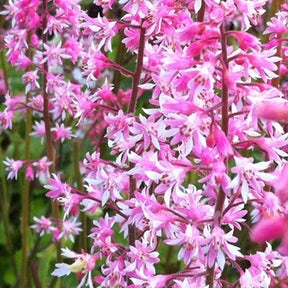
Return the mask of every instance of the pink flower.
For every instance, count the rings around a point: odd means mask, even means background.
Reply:
[[[251,232],[251,238],[253,241],[261,243],[266,241],[270,241],[281,237],[287,229],[287,224],[286,226],[287,219],[286,219],[282,216],[266,216],[261,219],[253,228]]]
[[[126,274],[124,269],[125,265],[124,267],[123,257],[119,257],[112,261],[107,261],[107,268],[103,266],[102,267],[102,274],[104,275],[104,279],[102,279],[100,288],[101,287],[127,287],[127,280],[124,278]]]
[[[30,181],[33,181],[34,179],[34,171],[31,165],[29,165],[26,170],[25,178]]]
[[[57,201],[62,205],[65,212],[63,217],[64,221],[68,215],[76,216],[78,214],[79,208],[79,203],[83,200],[84,196],[72,193],[71,192],[71,187],[67,186],[64,186],[63,192],[65,192],[62,195],[57,198]]]
[[[41,183],[45,183],[48,178],[49,178],[50,174],[49,170],[49,166],[52,165],[52,162],[48,161],[48,159],[46,156],[35,162],[34,161],[33,166],[35,166],[37,170],[36,173],[36,177],[40,177],[38,178]]]
[[[127,273],[132,272],[136,270],[143,269],[145,274],[152,275],[150,274],[155,274],[155,269],[154,264],[160,262],[160,259],[158,258],[159,254],[157,251],[153,252],[154,249],[150,247],[144,242],[144,243],[137,240],[135,243],[135,247],[131,246],[129,247],[131,251],[127,253],[130,258],[130,263],[126,265],[126,269]]]
[[[12,129],[12,122],[14,115],[14,111],[3,110],[5,111],[1,112],[0,113],[0,126],[1,124],[0,128],[7,129]]]
[[[89,288],[93,288],[92,271],[94,269],[96,262],[98,259],[98,255],[96,254],[89,254],[84,252],[80,254],[72,251],[70,249],[66,248],[62,248],[62,254],[63,256],[74,260],[73,264],[59,263],[56,264],[56,268],[51,275],[59,277],[71,274],[71,272],[76,273],[80,273],[85,276],[83,276],[81,281],[78,287],[82,287],[86,282],[85,286],[89,286]]]
[[[253,158],[248,158],[238,157],[234,156],[235,161],[236,165],[230,170],[237,175],[235,177],[227,187],[227,189],[232,188],[236,191],[241,187],[241,194],[244,201],[246,203],[250,196],[250,188],[254,189],[256,193],[260,193],[265,182],[273,181],[276,177],[270,173],[262,172],[270,166],[271,162],[265,162],[251,163],[254,161]]]
[[[50,234],[51,232],[56,230],[56,228],[52,226],[51,227],[52,223],[50,219],[43,216],[40,217],[42,218],[33,217],[33,220],[37,223],[33,225],[32,224],[31,228],[36,230],[39,234],[40,232],[40,236],[43,236],[45,233]]]
[[[278,62],[282,59],[281,58],[277,56],[273,56],[277,53],[275,48],[269,50],[265,50],[260,53],[261,52],[256,52],[243,54],[243,53],[238,55],[236,59],[236,63],[240,60],[239,65],[241,62],[241,60],[247,59],[252,67],[249,67],[248,72],[253,79],[262,78],[266,83],[268,78],[269,79],[275,78],[278,76],[272,71],[276,71],[278,69],[276,64],[274,62]]]
[[[70,219],[65,221],[62,221],[61,226],[62,233],[61,231],[59,235],[57,235],[57,239],[54,239],[58,241],[63,237],[66,239],[70,238],[69,239],[74,243],[74,236],[79,234],[82,230],[79,226],[81,226],[81,222],[76,222],[77,220],[75,217],[74,219]]]
[[[74,137],[76,136],[72,134],[72,128],[70,127],[65,127],[63,123],[60,126],[57,122],[56,125],[56,127],[53,127],[51,130],[54,137],[55,141],[59,141],[60,140],[62,144],[65,139],[72,139],[70,138]]]
[[[104,16],[104,17],[91,18],[87,17],[86,18],[86,22],[84,22],[81,26],[84,28],[88,28],[89,31],[95,32],[93,37],[99,41],[98,46],[99,49],[103,47],[105,52],[112,51],[112,39],[117,35],[119,28],[116,24],[117,23],[116,21],[112,21]]]
[[[40,44],[40,42],[38,36],[35,34],[34,33],[31,37],[31,42],[33,46],[33,48],[38,49]]]
[[[205,226],[203,233],[205,238],[207,239],[208,245],[207,247],[208,251],[207,259],[208,263],[208,267],[212,267],[216,261],[222,271],[226,263],[224,252],[230,259],[235,260],[237,256],[239,257],[244,256],[239,252],[240,248],[230,243],[236,243],[238,239],[233,235],[233,229],[226,234],[220,227],[216,226],[211,230],[209,226]]]
[[[72,57],[64,52],[66,52],[64,48],[62,48],[62,44],[60,41],[57,45],[57,46],[53,44],[51,45],[44,44],[44,47],[45,49],[43,53],[44,57],[41,63],[43,63],[47,62],[49,66],[59,65],[63,65],[63,63],[62,59],[69,59]]]
[[[63,46],[63,47],[65,50],[65,54],[71,56],[71,62],[75,64],[80,56],[81,56],[82,48],[81,43],[79,43],[75,37],[69,37],[71,38],[67,39]]]
[[[89,48],[89,50],[86,57],[85,57],[83,61],[85,66],[84,67],[84,75],[88,76],[86,81],[91,81],[89,80],[95,81],[99,77],[101,72],[106,68],[110,66],[111,66],[111,61],[103,54],[102,54],[100,50],[93,45]]]
[[[276,17],[273,17],[267,24],[268,28],[265,30],[263,34],[270,34],[269,38],[270,40],[277,36],[288,32],[287,24],[288,22],[287,12],[283,12],[279,11],[276,15]]]
[[[216,148],[220,154],[224,156],[233,155],[233,150],[231,145],[225,134],[218,126],[213,123],[211,125],[211,131],[207,138],[207,146],[210,147],[214,147],[215,144],[216,146]]]
[[[277,179],[274,183],[275,191],[276,196],[279,197],[279,198],[282,203],[286,203],[288,199],[288,164],[285,164],[285,165],[282,170],[281,173]]]
[[[40,86],[38,82],[37,83],[37,79],[39,79],[38,72],[37,70],[33,71],[30,71],[25,73],[22,77],[23,83],[27,85],[26,86],[25,93],[27,94],[30,90],[34,90],[36,88],[40,88]]]
[[[24,161],[11,159],[7,157],[5,161],[2,162],[7,166],[9,166],[4,170],[9,171],[9,173],[7,177],[7,179],[13,179],[17,180],[18,171],[22,168],[25,162]]]
[[[244,31],[228,31],[227,34],[232,36],[238,41],[239,45],[239,46],[243,51],[247,51],[250,49],[254,49],[252,50],[259,51],[260,49],[260,42],[258,38]]]
[[[181,248],[178,254],[178,260],[183,259],[185,264],[187,265],[192,262],[190,261],[195,261],[199,256],[199,250],[201,243],[201,237],[198,229],[193,226],[189,225],[187,225],[185,231],[185,233],[181,231],[175,233],[175,238],[168,239],[164,241],[166,244],[176,246],[176,245],[181,247]]]
[[[44,141],[44,137],[46,136],[45,123],[42,119],[41,122],[37,122],[36,120],[35,125],[32,126],[32,127],[34,131],[30,133],[30,135],[41,138],[41,143],[45,142]]]
[[[49,179],[49,184],[44,186],[45,189],[50,190],[50,191],[46,193],[46,196],[55,199],[56,199],[61,195],[66,193],[64,191],[68,189],[71,190],[70,186],[68,184],[64,183],[61,182],[61,178],[60,174],[57,174],[57,175],[53,173],[52,176],[54,177]]]
[[[255,108],[255,112],[258,117],[263,119],[266,120],[279,121],[277,122],[283,121],[288,122],[288,103],[286,102],[269,100],[271,101],[263,101],[258,104]]]

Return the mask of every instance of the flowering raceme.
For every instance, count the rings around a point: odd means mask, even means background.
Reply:
[[[9,81],[7,68],[1,75],[1,90],[6,95],[0,111],[0,132],[10,140],[7,150],[3,148],[5,169],[12,186],[23,182],[21,234],[23,247],[21,277],[21,287],[27,287],[30,270],[36,285],[39,281],[37,265],[32,265],[31,256],[44,266],[45,252],[38,243],[50,240],[55,264],[48,272],[58,278],[75,273],[77,277],[71,278],[75,287],[198,287],[283,287],[288,276],[287,193],[286,189],[288,145],[287,120],[287,85],[283,71],[287,71],[287,38],[288,8],[284,1],[208,0],[185,1],[155,0],[116,1],[10,0],[1,13],[9,23],[3,29],[1,46],[9,65],[14,66],[22,82],[22,95]],[[52,209],[36,209],[40,195],[51,200]],[[50,277],[41,278],[43,287],[54,285]],[[27,236],[29,227],[40,236],[32,240]],[[30,222],[29,210],[33,212],[34,224]],[[26,254],[32,244],[31,255]]]

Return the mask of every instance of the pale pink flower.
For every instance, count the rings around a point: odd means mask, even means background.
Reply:
[[[225,257],[225,253],[231,260],[236,260],[236,257],[240,257],[243,256],[240,251],[239,247],[230,243],[235,243],[239,240],[233,235],[234,230],[230,230],[227,234],[218,226],[216,226],[211,230],[209,226],[205,226],[203,233],[205,238],[207,239],[207,246],[206,248],[208,253],[207,256],[207,261],[208,267],[212,267],[216,261],[221,270],[223,270],[226,262]]]
[[[60,124],[56,123],[56,127],[53,127],[51,130],[54,137],[55,141],[59,141],[60,140],[62,144],[66,139],[70,139],[75,136],[72,132],[72,128],[70,127],[65,127],[63,123]]]
[[[46,181],[50,176],[49,168],[52,164],[52,162],[47,160],[49,159],[46,156],[37,161],[33,162],[33,166],[35,166],[37,170],[36,171],[36,175],[41,183],[45,183]]]
[[[37,223],[33,225],[32,224],[31,228],[36,230],[39,234],[40,232],[40,236],[42,236],[46,233],[49,234],[56,229],[56,228],[52,226],[52,223],[50,219],[43,216],[40,217],[42,218],[33,217],[33,220]]]
[[[0,113],[0,126],[1,124],[0,128],[3,128],[4,130],[8,129],[12,129],[12,122],[14,115],[14,111],[3,110],[5,111],[1,112]]]
[[[44,139],[45,135],[46,137],[45,123],[42,119],[41,122],[36,121],[35,123],[36,124],[32,126],[32,128],[34,131],[30,133],[30,135],[40,138],[41,138],[41,142],[43,145]]]
[[[105,18],[107,17],[103,17],[97,16],[99,17],[95,18],[86,17],[86,22],[82,23],[81,27],[90,29],[91,31],[96,33],[92,37],[96,39],[99,41],[98,46],[99,50],[103,47],[105,52],[110,51],[112,51],[112,39],[117,35],[119,28],[116,21],[110,21],[112,20]]]
[[[196,227],[189,225],[187,225],[185,231],[185,232],[180,231],[175,233],[175,237],[165,240],[164,242],[169,245],[178,246],[182,247],[178,253],[178,260],[179,260],[183,259],[185,264],[188,265],[191,261],[195,261],[199,256],[199,250],[201,243],[201,237],[199,231]]]
[[[82,230],[79,226],[81,226],[81,222],[75,222],[78,220],[75,218],[73,219],[69,219],[61,222],[61,230],[62,230],[58,236],[57,237],[57,241],[59,241],[63,236],[65,240],[69,238],[71,241],[72,242],[74,243],[74,237],[75,235],[79,235]]]
[[[36,95],[38,96],[31,97],[29,100],[29,105],[30,107],[35,109],[34,112],[34,113],[38,113],[38,114],[42,115],[43,107],[43,99],[42,95]]]
[[[130,250],[127,255],[128,255],[130,259],[130,263],[126,263],[126,269],[125,269],[127,273],[130,272],[141,269],[141,268],[144,269],[144,273],[147,274],[155,274],[155,269],[154,264],[160,262],[159,256],[158,252],[154,251],[154,249],[148,246],[146,242],[141,242],[137,240],[135,243],[135,247],[131,246],[129,246]]]
[[[77,287],[83,287],[84,285],[90,287],[88,288],[93,288],[92,271],[94,269],[96,262],[98,259],[98,255],[96,254],[89,254],[84,252],[81,254],[74,252],[67,248],[62,248],[62,254],[63,256],[74,260],[73,264],[59,263],[56,264],[56,268],[53,272],[52,275],[54,276],[61,277],[65,275],[70,275],[72,271],[72,273],[80,273],[84,275],[81,281]]]
[[[43,53],[44,57],[41,62],[42,64],[46,62],[47,62],[49,66],[59,65],[63,65],[63,59],[69,59],[72,57],[64,52],[66,52],[64,48],[62,48],[62,44],[60,41],[57,45],[57,46],[53,44],[51,45],[44,44],[44,47],[45,49]]]
[[[13,179],[17,180],[18,173],[19,171],[23,166],[25,162],[25,161],[11,159],[7,157],[3,162],[7,167],[5,170],[9,172],[7,178],[8,179]]]
[[[37,83],[37,79],[39,79],[38,72],[37,70],[33,71],[30,71],[25,73],[22,77],[23,83],[26,84],[25,93],[27,93],[31,90],[34,90],[36,88],[40,88],[40,86],[38,82]]]

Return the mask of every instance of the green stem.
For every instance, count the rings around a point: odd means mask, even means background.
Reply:
[[[5,52],[3,49],[1,52],[1,65],[3,73],[4,78],[5,88],[6,92],[9,91],[9,86],[8,75],[7,64],[6,66]]]
[[[26,178],[24,181],[23,191],[22,202],[22,255],[22,259],[21,280],[21,287],[27,287],[27,275],[28,251],[28,241],[29,219],[29,213],[30,209],[29,200],[29,193],[30,183]],[[30,116],[27,112],[27,115],[26,132],[30,131],[28,126],[32,123]],[[26,151],[27,153],[30,148],[30,141],[29,136],[26,135]],[[29,120],[27,119],[30,118]]]
[[[49,96],[46,90],[47,86],[47,80],[48,64],[46,60],[43,65],[44,72],[43,75],[43,87],[42,91],[43,95],[43,104],[44,108],[43,110],[43,114],[45,125],[47,153],[48,160],[52,162],[52,164],[50,167],[50,172],[55,172],[55,152],[52,139],[51,126],[51,122],[49,110]],[[47,12],[48,14],[47,5],[47,0],[43,0],[43,10],[44,16]],[[43,17],[43,32],[46,28],[47,24],[47,17]],[[47,38],[47,33],[43,33],[43,44],[47,44],[48,39]]]
[[[1,206],[3,218],[5,234],[6,238],[6,244],[9,250],[13,268],[13,270],[16,280],[18,275],[17,269],[17,265],[16,264],[13,243],[11,237],[11,232],[9,220],[9,205],[10,207],[9,201],[7,185],[7,181],[5,175],[3,161],[3,151],[0,145],[0,170],[2,189],[2,193]],[[1,142],[0,140],[0,144],[1,146]]]
[[[125,50],[125,46],[122,42],[122,41],[124,37],[125,36],[123,31],[121,30],[119,34],[119,39],[117,53],[116,58],[116,62],[121,66],[123,65],[124,61]],[[116,95],[117,94],[120,88],[120,84],[122,75],[120,71],[116,70],[114,72],[114,76],[113,81],[114,87],[113,91]]]
[[[53,163],[49,168],[50,173],[55,173],[55,149],[53,143],[51,129],[51,122],[49,108],[49,101],[50,103],[49,95],[47,92],[47,82],[48,64],[46,60],[43,65],[43,71],[44,69],[43,78],[43,85],[42,89],[43,101],[43,115],[45,126],[46,146],[47,150],[47,154],[48,160]],[[43,3],[43,12],[44,18],[43,16],[42,28],[44,32],[47,25],[47,16],[49,13],[47,5],[48,0],[43,0],[42,5]],[[52,202],[52,212],[55,219],[59,219],[59,210],[56,202]],[[56,243],[57,255],[57,261],[62,263],[61,248],[61,241]],[[43,39],[43,51],[44,49],[44,44],[48,44],[48,40],[47,31],[45,34],[43,31],[42,41]],[[58,283],[60,283],[60,277],[59,279]]]
[[[30,227],[29,228],[30,205],[29,201],[30,195],[30,181],[25,178],[24,179],[22,197],[22,220],[21,224],[22,232],[22,255],[21,278],[21,287],[27,287],[28,283],[28,248],[29,250],[28,243],[28,234]],[[31,160],[31,142],[32,120],[32,109],[26,109],[26,116],[25,139],[25,160]],[[28,104],[30,100],[31,96],[31,92],[26,93],[26,103]],[[27,42],[30,43],[31,41],[31,32],[29,32],[27,36]],[[29,48],[27,52],[28,58],[32,54]]]
[[[83,183],[82,176],[80,172],[79,163],[79,144],[78,140],[74,140],[73,143],[73,154],[74,170],[76,179],[77,187],[80,191],[84,191],[83,187]],[[87,220],[86,216],[84,212],[80,212],[80,217],[82,225],[82,230],[83,230],[80,237],[80,247],[85,251],[87,251]]]

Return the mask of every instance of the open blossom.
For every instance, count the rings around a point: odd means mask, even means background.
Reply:
[[[43,216],[40,217],[42,218],[33,217],[33,220],[37,223],[33,225],[32,224],[31,228],[36,230],[39,234],[40,232],[40,236],[42,236],[46,233],[49,234],[57,228],[53,226],[52,227],[52,223],[50,219]]]
[[[270,34],[269,37],[271,39],[276,36],[279,35],[283,34],[288,32],[287,24],[288,22],[288,17],[287,12],[279,12],[281,11],[277,12],[276,17],[272,17],[272,18],[267,24],[268,27],[267,28],[264,32],[264,34]]]
[[[6,171],[8,171],[9,172],[7,178],[8,179],[13,179],[17,180],[18,175],[18,171],[22,168],[25,162],[24,161],[11,159],[7,157],[5,161],[2,162],[7,166]]]
[[[53,134],[55,141],[59,141],[60,140],[62,144],[62,142],[67,139],[70,139],[75,136],[72,133],[72,128],[70,127],[65,127],[63,123],[59,125],[58,123],[55,124],[57,125],[50,130],[53,131]]]
[[[65,240],[69,238],[74,244],[74,236],[79,234],[82,230],[79,226],[81,226],[81,222],[76,222],[77,220],[75,217],[74,219],[70,219],[62,221],[61,224],[61,229],[58,227],[57,229],[61,230],[56,232],[58,233],[53,232],[55,233],[53,234],[58,236],[54,237],[54,241],[59,241],[63,236]]]
[[[86,30],[92,30],[90,31],[95,32],[93,36],[93,38],[97,39],[99,41],[98,46],[100,48],[104,47],[104,52],[112,51],[112,41],[113,37],[117,35],[119,29],[116,24],[118,22],[109,20],[105,17],[101,17],[99,16],[96,18],[91,18],[87,17],[87,19],[83,24],[82,22],[81,27],[85,28],[89,28]],[[87,31],[85,31],[89,34],[92,34]]]
[[[75,260],[72,264],[60,263],[56,263],[56,268],[51,275],[59,277],[66,275],[68,275],[72,272],[73,273],[80,273],[83,275],[82,279],[80,283],[77,287],[84,287],[84,285],[89,286],[89,288],[93,288],[92,274],[91,273],[95,266],[95,264],[98,259],[98,258],[97,254],[89,254],[84,252],[81,254],[74,252],[67,248],[63,248],[62,251],[62,256]]]
[[[227,188],[232,188],[236,190],[241,187],[241,194],[245,203],[250,198],[250,188],[253,188],[256,192],[260,193],[262,188],[266,180],[268,182],[276,179],[271,173],[262,172],[270,166],[271,162],[265,162],[253,163],[253,158],[240,158],[235,156],[234,158],[237,165],[231,169],[232,172],[236,174],[236,175]]]
[[[37,80],[39,79],[38,72],[37,70],[33,71],[30,71],[25,73],[22,77],[23,83],[27,85],[26,86],[25,93],[29,92],[30,90],[34,90],[36,88],[40,88],[40,86]]]
[[[49,159],[45,156],[39,160],[34,162],[33,165],[34,166],[36,167],[36,177],[39,177],[39,180],[43,183],[45,183],[48,178],[49,178],[50,174],[49,170],[49,166],[52,165],[52,162],[47,160]]]
[[[14,111],[9,111],[5,110],[2,112],[0,112],[0,132],[3,129],[12,129],[12,122],[14,115]]]
[[[199,234],[199,230],[194,227],[190,225],[187,225],[185,233],[180,231],[175,233],[175,238],[165,240],[165,243],[169,245],[182,245],[182,246],[178,254],[178,260],[183,259],[185,264],[187,264],[194,260],[196,260],[199,256],[199,249],[201,241],[201,237]]]
[[[62,44],[60,41],[57,45],[57,46],[53,44],[50,46],[46,44],[44,44],[45,51],[43,53],[44,57],[42,61],[40,62],[44,63],[47,62],[49,66],[58,65],[63,65],[63,59],[69,59],[72,57],[64,52],[66,52],[64,48],[62,48]]]
[[[41,143],[45,142],[44,141],[44,137],[46,136],[45,123],[43,120],[40,122],[35,121],[35,125],[32,126],[32,127],[34,131],[29,134],[32,135],[33,135],[33,136],[41,138]]]
[[[230,259],[234,260],[238,257],[241,257],[242,255],[238,246],[231,244],[237,242],[237,238],[233,234],[233,229],[226,234],[220,227],[216,226],[211,230],[209,226],[205,226],[203,233],[207,241],[207,248],[208,256],[207,254],[208,267],[212,267],[216,261],[220,269],[223,270],[225,263],[225,253]]]
[[[246,54],[242,54],[238,55],[236,60],[240,63],[240,62],[246,58],[252,67],[251,66],[249,70],[248,68],[248,72],[253,79],[262,78],[266,83],[268,79],[272,79],[278,76],[273,72],[278,69],[276,64],[275,63],[280,61],[281,57],[275,56],[276,50],[272,49],[261,52],[261,53],[257,52]]]
[[[128,274],[129,271],[133,271],[136,269],[138,270],[142,268],[146,274],[155,274],[155,269],[154,264],[159,262],[160,261],[158,257],[159,253],[155,251],[153,253],[153,249],[146,244],[148,243],[141,243],[140,241],[136,241],[135,246],[136,247],[130,246],[130,252],[128,252],[128,256],[130,257],[130,263],[132,264],[127,265],[126,270]]]

